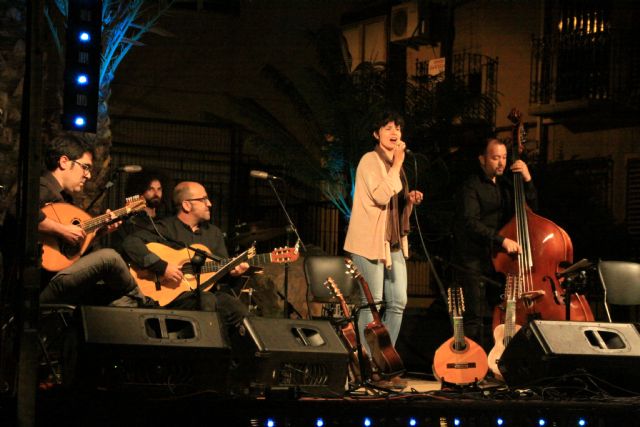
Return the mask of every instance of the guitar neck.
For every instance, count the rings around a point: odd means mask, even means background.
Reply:
[[[504,328],[505,344],[512,338],[515,333],[515,329],[516,321],[515,323],[516,313],[516,304],[515,300],[507,300],[506,305]]]
[[[381,323],[381,319],[378,311],[376,307],[375,302],[370,291],[369,286],[364,278],[361,274],[358,276],[358,280],[362,288],[373,318],[373,321],[377,323]]]
[[[349,318],[350,316],[350,311],[343,296],[341,295],[337,296],[337,297],[339,300],[340,306],[345,318]]]
[[[82,222],[80,225],[83,230],[88,233],[92,232],[98,229],[112,220],[112,214],[117,218],[120,218],[128,213],[128,207],[124,207],[111,212],[113,214],[106,213],[95,217],[86,221]]]
[[[232,258],[227,258],[219,261],[209,261],[205,262],[202,268],[202,273],[218,272],[220,268],[224,266],[234,259]],[[271,253],[264,253],[262,254],[258,254],[253,257],[249,259],[245,255],[245,259],[239,262],[247,261],[251,266],[255,266],[267,264],[271,262]]]
[[[462,350],[466,345],[465,340],[463,320],[462,316],[453,316],[454,341],[454,348],[457,350]]]

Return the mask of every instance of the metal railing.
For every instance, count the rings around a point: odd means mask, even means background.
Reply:
[[[532,39],[530,104],[547,104],[578,100],[613,101],[636,106],[640,104],[640,49],[634,41],[633,34],[629,31],[603,31],[596,33],[577,32],[554,35]]]

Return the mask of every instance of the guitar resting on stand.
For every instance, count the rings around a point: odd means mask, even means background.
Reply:
[[[449,287],[448,292],[448,298],[449,312],[453,319],[454,335],[439,347],[434,354],[433,369],[435,376],[444,384],[450,384],[458,386],[475,385],[486,376],[488,369],[488,360],[485,351],[474,341],[464,336],[463,324],[464,300],[462,289],[458,287]]]
[[[346,258],[345,262],[348,271],[353,277],[357,279],[367,300],[367,304],[361,308],[369,308],[372,314],[373,320],[365,327],[364,334],[370,349],[373,360],[379,369],[379,375],[385,379],[390,379],[399,376],[405,372],[404,365],[399,355],[393,346],[389,333],[382,321],[379,313],[376,307],[377,303],[374,301],[368,284],[351,259]]]
[[[354,310],[354,314],[352,315],[346,302],[337,284],[332,277],[328,277],[324,284],[329,290],[338,300],[345,319],[343,324],[340,328],[340,337],[345,345],[350,354],[349,371],[350,382],[353,386],[356,389],[365,384],[366,378],[370,378],[373,371],[372,362],[366,352],[362,347],[354,324],[357,324],[358,309]]]

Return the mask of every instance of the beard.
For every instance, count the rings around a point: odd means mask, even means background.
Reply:
[[[155,208],[153,209],[160,207],[162,202],[161,198],[155,197],[146,201],[149,208]]]

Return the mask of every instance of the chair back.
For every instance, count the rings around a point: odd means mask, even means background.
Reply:
[[[329,276],[335,281],[344,297],[347,302],[357,301],[357,283],[353,277],[347,273],[344,261],[345,258],[341,256],[307,256],[304,261],[304,270],[306,279],[312,298],[312,302],[331,303],[337,303],[338,301],[324,284]]]
[[[629,305],[640,305],[640,264],[632,262],[622,261],[600,261],[598,264],[598,272],[600,280],[604,290],[604,298],[605,308],[609,321],[612,322],[609,310],[608,304],[631,306]]]

